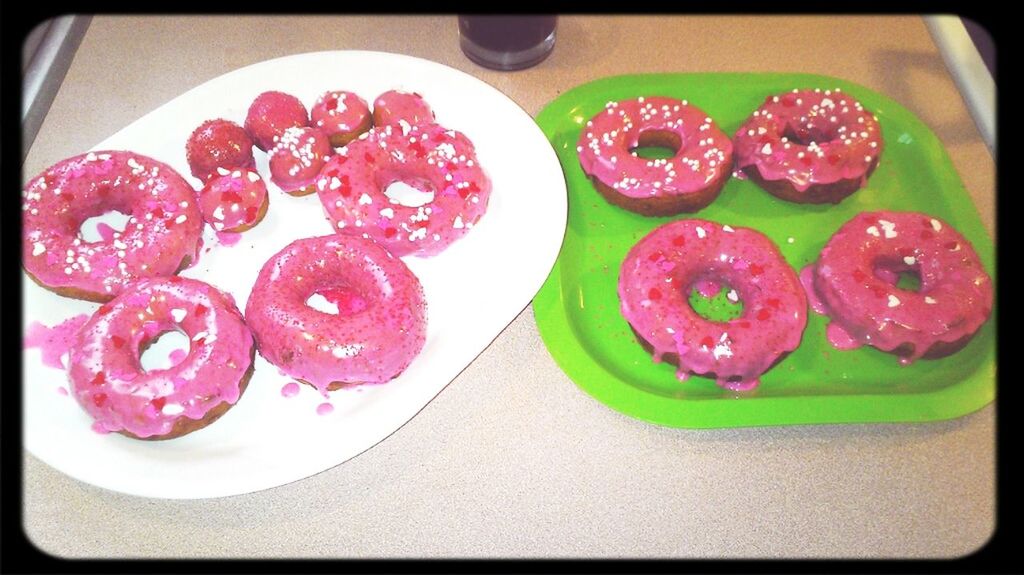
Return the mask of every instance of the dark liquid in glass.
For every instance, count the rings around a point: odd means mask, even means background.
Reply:
[[[517,52],[534,47],[550,35],[556,26],[557,16],[529,16],[494,15],[490,16],[459,16],[460,32],[477,44],[490,50],[506,52]]]

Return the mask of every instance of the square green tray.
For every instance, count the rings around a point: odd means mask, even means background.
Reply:
[[[773,240],[796,271],[813,261],[830,236],[857,212],[880,209],[921,211],[945,219],[972,242],[989,274],[994,278],[994,245],[940,141],[917,117],[891,99],[855,84],[831,77],[802,74],[705,73],[614,76],[578,86],[549,103],[536,119],[555,149],[566,175],[569,205],[568,224],[561,251],[550,274],[534,300],[534,312],[542,339],[557,363],[574,382],[599,401],[627,415],[669,427],[704,428],[827,423],[927,421],[954,418],[979,409],[995,398],[996,310],[969,345],[953,356],[901,366],[895,356],[867,347],[849,351],[837,351],[825,340],[826,317],[810,312],[801,346],[761,377],[761,385],[751,392],[734,392],[717,387],[712,379],[696,376],[679,383],[670,364],[656,364],[638,344],[620,313],[616,287],[620,265],[629,247],[654,228],[670,220],[694,217],[757,229]],[[609,205],[595,190],[578,165],[576,146],[581,127],[609,101],[656,95],[685,99],[706,111],[730,137],[766,96],[798,88],[838,89],[855,97],[879,118],[885,143],[881,163],[864,188],[837,205],[798,205],[776,199],[751,182],[732,178],[712,205],[695,214],[664,218],[646,218]]]

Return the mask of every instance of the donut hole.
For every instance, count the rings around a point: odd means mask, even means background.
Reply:
[[[177,328],[172,328],[160,332],[150,338],[145,339],[140,343],[139,354],[139,363],[144,372],[148,372],[170,369],[181,363],[191,350],[191,342],[187,334]]]
[[[875,261],[872,270],[875,277],[899,289],[914,292],[922,292],[922,285],[920,273],[920,267],[917,263],[909,264],[904,261],[888,258],[884,258]]]
[[[131,216],[116,210],[109,210],[99,215],[87,218],[81,224],[78,231],[79,237],[86,243],[109,242],[113,240],[113,234],[123,232],[127,226],[129,220]]]
[[[817,125],[797,124],[791,122],[786,124],[781,136],[787,139],[788,142],[802,146],[806,146],[812,143],[822,144],[838,138],[839,134],[838,130],[838,125],[826,122],[826,124],[821,126]]]
[[[632,155],[646,159],[665,159],[673,157],[678,153],[682,146],[682,139],[677,133],[665,130],[650,129],[639,133],[637,145],[629,150]]]
[[[358,291],[345,286],[320,289],[309,296],[305,302],[307,306],[322,313],[331,315],[350,316],[360,313],[369,306],[368,300]]]
[[[384,194],[391,202],[406,207],[417,208],[433,202],[435,196],[434,187],[427,180],[420,178],[403,178],[391,182],[383,186]]]
[[[707,278],[701,278],[690,285],[687,300],[692,310],[701,317],[712,322],[724,323],[737,318],[743,314],[744,305],[737,291],[731,286],[723,281]]]

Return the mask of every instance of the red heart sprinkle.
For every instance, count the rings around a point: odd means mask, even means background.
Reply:
[[[115,348],[119,349],[123,347],[125,340],[118,336],[112,334],[111,340]]]
[[[97,373],[95,377],[90,381],[90,385],[102,385],[105,381],[105,375],[102,371]]]
[[[98,407],[102,407],[108,399],[107,395],[104,393],[99,393],[94,395],[92,399],[95,406]]]
[[[649,290],[648,297],[651,300],[660,300],[662,296],[661,291],[656,288],[652,288]]]
[[[385,238],[390,238],[394,236],[397,232],[397,229],[393,227],[389,227],[384,230],[384,234]]]
[[[656,262],[662,258],[663,256],[662,252],[658,251],[659,252],[654,252],[649,255],[648,259],[652,262]]]
[[[685,237],[681,235],[676,237],[672,240],[673,245],[676,246],[683,246],[685,243]]]
[[[865,273],[859,269],[855,269],[852,274],[854,279],[859,282],[863,281],[868,277]]]
[[[764,268],[758,264],[752,263],[748,268],[751,275],[756,276],[762,274],[764,270]]]
[[[201,304],[197,304],[194,309],[194,314],[196,317],[200,317],[204,315],[208,311],[207,307]]]
[[[714,340],[709,336],[705,336],[700,342],[701,346],[708,348],[711,348],[714,344]]]
[[[767,309],[763,308],[757,312],[756,319],[763,321],[769,319],[771,314]]]
[[[166,397],[157,397],[152,400],[151,403],[157,411],[161,411],[166,403]]]

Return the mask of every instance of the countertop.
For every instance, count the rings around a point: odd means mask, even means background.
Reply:
[[[947,558],[967,555],[984,545],[995,530],[995,405],[953,420],[923,424],[819,425],[694,431],[655,426],[617,413],[589,397],[557,367],[540,339],[531,307],[525,308],[494,342],[413,419],[367,452],[312,477],[258,493],[210,500],[178,501],[131,497],[75,481],[24,453],[24,528],[39,549],[59,557],[315,557],[578,557],[822,557]],[[641,72],[790,71],[839,76],[885,94],[911,110],[939,136],[994,238],[995,164],[920,17],[830,17],[561,16],[554,54],[535,68],[504,74],[474,65],[459,51],[455,16],[191,17],[94,17],[23,166],[25,180],[58,160],[81,152],[192,87],[237,68],[284,55],[323,50],[374,50],[415,55],[470,73],[507,94],[531,115],[569,88],[604,76]]]

